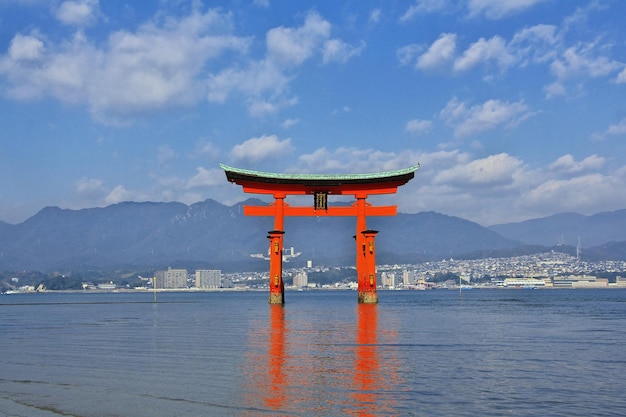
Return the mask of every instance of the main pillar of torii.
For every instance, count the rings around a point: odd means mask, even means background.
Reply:
[[[366,201],[368,195],[395,194],[398,187],[405,184],[412,179],[419,165],[400,170],[366,174],[285,174],[254,171],[235,168],[220,164],[226,175],[227,180],[243,187],[243,191],[247,193],[272,195],[275,201],[268,206],[244,206],[244,216],[274,216],[274,230],[268,232],[270,251],[269,304],[284,304],[284,286],[282,276],[282,262],[284,223],[284,216],[356,216],[356,266],[358,285],[358,303],[378,303],[375,252],[375,238],[377,231],[367,229],[367,216],[392,216],[397,214],[397,206],[373,206]],[[351,206],[328,206],[328,195],[353,195],[357,201]],[[313,195],[313,202],[311,206],[291,206],[284,201],[288,195]]]

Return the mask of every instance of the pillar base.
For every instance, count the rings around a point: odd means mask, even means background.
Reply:
[[[365,304],[374,304],[378,303],[378,297],[377,292],[367,291],[363,291],[365,292],[358,292],[358,303]]]
[[[276,305],[276,304],[283,305],[284,305],[284,294],[280,293],[270,293],[269,300],[269,304]]]

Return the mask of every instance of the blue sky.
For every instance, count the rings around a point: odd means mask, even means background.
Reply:
[[[277,172],[350,173],[387,171],[422,164],[414,179],[392,196],[371,198],[373,204],[397,204],[401,212],[435,211],[490,225],[572,211],[587,214],[626,208],[626,4],[620,0],[469,0],[287,1],[268,0],[200,1],[166,0],[143,2],[115,0],[0,0],[0,220],[18,224],[48,205],[74,209],[105,206],[124,201],[179,201],[189,204],[209,198],[231,205],[250,196],[226,181],[219,162],[242,168]]]

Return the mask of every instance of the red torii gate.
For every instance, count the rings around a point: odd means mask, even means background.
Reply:
[[[284,216],[356,216],[356,267],[358,283],[358,303],[377,303],[375,248],[374,241],[377,231],[367,229],[366,216],[393,216],[397,214],[397,206],[373,206],[366,201],[368,195],[395,194],[398,187],[405,184],[412,179],[419,165],[400,170],[367,174],[349,174],[345,175],[325,174],[285,174],[254,171],[235,168],[220,164],[226,175],[228,181],[242,186],[244,192],[248,193],[273,195],[275,202],[267,206],[244,206],[244,216],[274,216],[274,230],[270,231],[268,237],[270,241],[270,304],[284,304],[284,285],[282,277],[282,263],[284,224]],[[285,202],[286,195],[314,195],[314,202],[313,206],[291,206]],[[353,195],[357,201],[351,206],[328,206],[328,195]]]

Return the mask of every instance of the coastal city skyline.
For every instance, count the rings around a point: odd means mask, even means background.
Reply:
[[[435,211],[471,220],[486,226],[572,211],[587,214],[626,208],[626,194],[615,191],[626,187],[626,111],[623,98],[626,91],[626,30],[621,22],[626,5],[618,0],[564,1],[549,0],[501,1],[494,0],[383,2],[293,2],[269,0],[239,1],[164,1],[131,5],[121,1],[75,0],[49,2],[0,0],[0,155],[0,220],[19,224],[46,206],[73,208],[100,207],[124,201],[179,201],[189,204],[211,198],[230,205],[249,197],[227,182],[218,163],[261,171],[317,173],[358,173],[396,170],[421,163],[414,180],[396,195],[379,198],[380,203],[397,204],[399,212]]]

